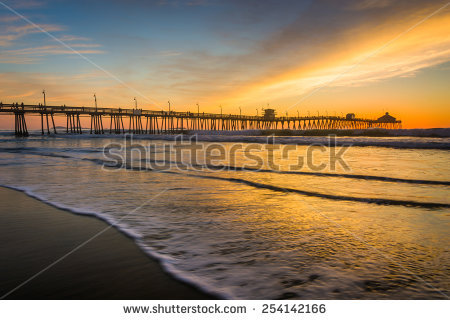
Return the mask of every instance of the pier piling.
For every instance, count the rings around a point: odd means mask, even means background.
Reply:
[[[54,134],[57,133],[55,122],[55,116],[66,116],[66,133],[82,134],[80,117],[91,117],[90,134],[104,134],[103,118],[109,119],[109,133],[120,134],[125,134],[124,118],[129,121],[128,132],[136,134],[156,134],[167,133],[174,134],[186,130],[236,131],[241,130],[276,130],[280,129],[303,130],[365,129],[370,128],[398,129],[402,127],[402,122],[391,116],[387,113],[378,119],[371,119],[357,118],[351,113],[344,116],[318,116],[276,117],[273,109],[272,113],[256,116],[205,113],[152,111],[139,109],[107,108],[96,108],[57,106],[7,104],[0,103],[0,114],[15,114],[15,135],[20,136],[27,136],[28,132],[24,114],[37,115],[41,117],[41,134],[50,134],[50,116]]]

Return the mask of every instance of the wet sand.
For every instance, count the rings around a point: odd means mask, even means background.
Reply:
[[[41,271],[108,226],[108,224],[94,217],[78,215],[53,207],[30,197],[21,192],[0,187],[0,297],[7,299],[210,299],[214,298],[188,285],[178,281],[163,271],[158,262],[144,254],[131,239],[114,228],[110,228],[99,236],[52,266],[16,290],[15,288]]]

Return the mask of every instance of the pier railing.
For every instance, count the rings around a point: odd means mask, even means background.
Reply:
[[[310,130],[356,129],[379,128],[395,129],[401,127],[401,120],[385,121],[352,117],[324,116],[271,117],[242,115],[195,112],[162,111],[124,108],[106,108],[62,106],[26,105],[17,103],[9,104],[0,103],[0,114],[15,114],[15,133],[19,136],[27,136],[28,132],[24,114],[37,115],[41,117],[41,128],[42,134],[52,132],[57,133],[53,116],[66,116],[66,132],[81,134],[83,131],[81,125],[80,117],[91,117],[90,133],[103,134],[107,130],[111,133],[121,133],[130,132],[138,134],[175,133],[190,130],[206,130],[219,131],[224,130],[231,131],[256,129],[261,130],[276,130],[281,129]],[[109,129],[104,127],[104,120],[110,119]],[[124,119],[128,121],[128,129],[125,128]],[[48,125],[50,118],[52,126]]]

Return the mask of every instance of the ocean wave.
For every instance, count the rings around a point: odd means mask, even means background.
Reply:
[[[446,208],[450,208],[450,204],[429,202],[422,202],[406,200],[401,200],[377,198],[369,198],[346,196],[328,194],[297,189],[283,187],[272,185],[259,183],[244,179],[214,176],[194,174],[189,173],[164,170],[155,170],[147,167],[116,164],[109,162],[104,162],[98,159],[94,159],[96,163],[115,168],[125,169],[135,171],[155,171],[159,173],[176,174],[206,179],[212,179],[233,182],[248,185],[257,188],[266,189],[279,192],[287,192],[299,194],[306,196],[315,197],[332,200],[360,202],[379,205],[392,205],[412,207],[419,207],[433,209]],[[91,161],[92,159],[85,159]]]
[[[332,200],[345,201],[361,202],[380,205],[396,205],[412,207],[418,207],[434,209],[441,208],[450,208],[450,204],[426,202],[419,202],[407,200],[400,200],[376,198],[367,198],[347,196],[336,195],[320,193],[297,189],[289,188],[266,184],[259,183],[244,179],[236,178],[227,178],[215,176],[194,175],[195,177],[211,179],[222,180],[244,184],[257,188],[266,189],[279,192],[287,192],[299,194],[312,197],[315,197]]]
[[[340,135],[330,132],[336,139],[336,146],[340,146],[349,145],[359,147],[376,147],[406,149],[429,149],[450,150],[450,128],[443,128],[441,129],[401,129],[389,131],[389,135],[379,136],[363,135],[357,130],[351,130],[356,134]],[[283,145],[287,144],[302,145],[320,144],[327,145],[329,141],[328,134],[314,135],[304,135],[304,132],[297,132],[292,129],[289,135],[275,133],[272,135],[264,135],[262,130],[247,130],[238,132],[234,131],[190,131],[189,134],[183,134],[183,138],[187,140],[196,135],[198,141],[207,142],[226,142],[263,143],[268,143],[268,137],[274,137],[274,143]],[[69,134],[60,134],[56,135],[42,136],[39,132],[31,133],[29,140],[38,137],[41,139],[56,139],[60,138],[69,139],[95,139],[124,138],[124,135],[110,134],[85,134],[81,135]],[[132,136],[134,140],[162,140],[171,141],[175,140],[176,135],[170,134],[141,134]],[[2,139],[2,141],[11,141],[14,137],[11,132],[0,132],[0,136],[9,137],[8,139]]]
[[[193,168],[200,169],[208,169],[218,171],[226,170],[227,171],[237,171],[267,173],[294,175],[299,175],[323,177],[331,177],[361,180],[368,180],[386,182],[432,185],[439,185],[450,186],[450,181],[429,180],[421,179],[408,179],[382,176],[368,175],[352,174],[336,173],[322,172],[300,171],[279,171],[275,170],[246,167],[241,167],[226,165],[196,164],[198,165],[192,165]],[[0,148],[0,152],[23,153],[41,156],[62,158],[95,162],[101,165],[105,164],[108,165],[107,161],[99,159],[85,158],[76,157],[68,155],[64,155],[56,152],[49,152],[49,150],[43,150],[39,148]],[[182,165],[182,163],[174,161],[147,159],[143,159],[142,163],[150,163]],[[79,152],[82,153],[94,153],[92,152]],[[125,168],[132,169],[130,166]],[[151,168],[147,168],[148,171]]]

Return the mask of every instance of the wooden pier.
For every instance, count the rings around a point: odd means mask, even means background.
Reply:
[[[80,117],[90,117],[90,134],[121,134],[125,133],[144,134],[178,133],[186,131],[199,130],[224,131],[255,130],[275,130],[279,129],[308,130],[357,129],[377,128],[396,129],[401,128],[401,122],[387,114],[375,120],[369,119],[356,118],[354,114],[348,114],[344,117],[334,116],[317,116],[277,117],[274,113],[256,116],[225,114],[181,112],[168,111],[156,111],[137,109],[80,107],[59,106],[27,105],[15,103],[11,104],[0,103],[0,114],[10,114],[15,116],[15,135],[20,136],[28,136],[28,132],[25,115],[41,116],[41,134],[57,133],[54,117],[66,117],[66,133],[83,134]]]

